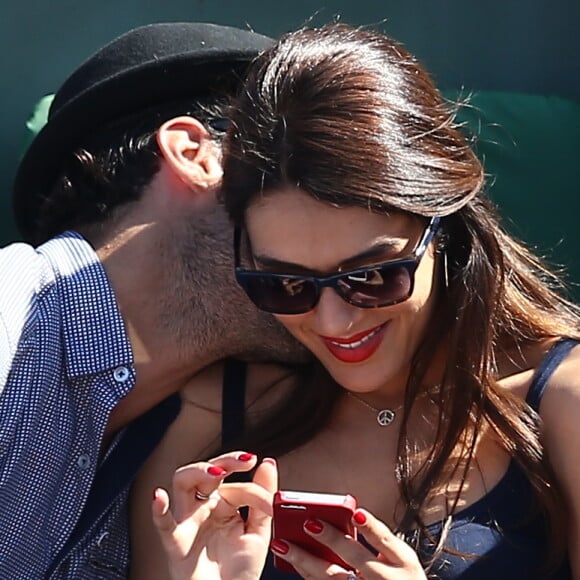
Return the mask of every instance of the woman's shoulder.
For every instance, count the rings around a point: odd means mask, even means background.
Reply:
[[[205,368],[190,379],[180,392],[181,408],[176,418],[167,430],[158,447],[150,457],[142,471],[142,475],[149,471],[163,476],[164,480],[155,481],[157,485],[168,485],[174,470],[180,466],[210,455],[218,450],[222,443],[223,415],[223,387],[226,374],[227,361],[220,361]],[[251,426],[255,416],[264,414],[294,384],[295,376],[288,368],[272,364],[248,364],[236,368],[236,372],[241,372],[244,376],[235,378],[240,382],[234,387],[243,389],[245,394],[242,399],[240,408],[234,412],[245,416],[247,425]]]
[[[551,378],[551,387],[554,386],[558,389],[564,389],[580,385],[580,339],[561,340],[558,346],[562,345],[566,347],[562,352],[562,356],[557,367],[554,372]]]
[[[580,521],[580,464],[578,457],[577,445],[580,440],[580,345],[577,341],[565,354],[548,380],[540,409],[543,439],[550,462],[565,498],[570,519],[574,522],[573,528],[577,529]],[[574,558],[580,547],[575,537],[570,547],[570,553]]]
[[[509,350],[504,351],[498,356],[500,383],[505,389],[520,398],[532,403],[536,410],[544,406],[544,398],[554,391],[570,388],[580,380],[580,340],[574,340],[562,338],[553,338],[517,346]]]
[[[541,403],[540,413],[547,429],[560,427],[563,418],[573,414],[580,433],[580,341],[570,341],[562,351],[560,356],[554,362],[554,367],[550,375],[547,379]]]
[[[292,387],[297,379],[297,372],[290,367],[272,363],[246,363],[240,362],[235,372],[244,374],[236,377],[245,393],[245,409],[260,410],[268,408],[285,395],[288,389]],[[214,414],[221,414],[223,388],[226,375],[226,369],[229,363],[226,359],[207,367],[191,378],[180,392],[181,397],[185,412],[196,412],[192,409],[204,410]]]
[[[505,389],[518,397],[527,401],[539,414],[542,420],[542,428],[548,447],[562,440],[573,432],[580,436],[580,340],[561,338],[553,338],[517,348],[502,354],[500,364],[501,384]]]

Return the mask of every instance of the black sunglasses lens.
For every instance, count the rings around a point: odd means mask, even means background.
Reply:
[[[398,303],[408,298],[412,291],[412,276],[408,264],[391,264],[355,274],[348,275],[338,281],[337,286],[341,294],[351,303],[363,307],[380,307]]]
[[[297,314],[306,312],[312,309],[317,301],[317,290],[314,284],[307,280],[300,280],[282,277],[276,277],[266,274],[258,275],[252,274],[243,277],[242,284],[248,296],[257,307],[267,312],[279,314]]]

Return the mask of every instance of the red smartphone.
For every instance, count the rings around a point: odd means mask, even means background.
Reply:
[[[291,491],[279,491],[274,495],[273,514],[273,538],[290,541],[318,557],[329,562],[336,563],[348,569],[351,567],[340,559],[335,553],[312,537],[306,534],[303,527],[305,521],[309,519],[317,519],[330,524],[356,539],[356,529],[352,523],[352,517],[357,505],[356,499],[350,495],[346,495]],[[274,554],[274,563],[277,568],[284,571],[296,573],[294,566]]]

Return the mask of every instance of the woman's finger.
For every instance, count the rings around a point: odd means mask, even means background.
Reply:
[[[220,466],[213,465],[209,463],[200,462],[183,467],[176,471],[173,480],[173,494],[172,499],[174,516],[178,522],[187,518],[206,501],[205,497],[209,500],[212,494],[220,485],[228,472]]]
[[[207,479],[206,474],[220,477],[235,472],[249,471],[254,467],[257,459],[254,454],[241,451],[236,451],[216,457],[207,462],[201,461],[180,467],[174,474],[173,483],[174,488],[188,492],[197,489],[206,482],[209,483],[208,489],[213,490],[211,478]]]
[[[169,497],[166,490],[158,487],[154,492],[152,507],[152,516],[155,527],[160,537],[163,546],[168,556],[175,556],[179,557],[183,556],[177,536],[177,524],[170,510]]]
[[[236,509],[247,506],[251,509],[256,509],[270,517],[272,516],[273,511],[272,504],[273,494],[259,485],[253,482],[246,482],[244,483],[226,483],[221,486],[218,491],[220,497],[230,506]]]
[[[256,470],[252,481],[258,485],[259,485],[268,491],[273,495],[278,489],[278,472],[276,460],[272,458],[264,458]]]
[[[197,462],[177,469],[173,478],[173,501],[175,517],[178,521],[182,518],[188,517],[199,505],[199,503],[208,500],[226,476],[234,472],[251,470],[255,464],[257,457],[253,454],[240,451],[222,455],[207,462]]]
[[[399,538],[380,520],[375,517],[368,511],[358,508],[354,514],[352,520],[359,532],[363,534],[366,541],[381,554],[384,560],[389,564],[396,567],[405,567],[411,564],[418,565],[418,558],[416,552],[406,542]]]
[[[271,549],[277,558],[284,560],[293,566],[297,573],[304,579],[316,579],[325,578],[344,579],[349,577],[349,571],[337,564],[331,563],[316,557],[307,551],[292,543],[281,539],[274,539],[271,543]]]
[[[377,558],[370,550],[355,539],[354,534],[349,534],[335,527],[329,523],[318,519],[307,519],[303,525],[304,532],[315,540],[315,542],[321,544],[326,547],[324,556],[329,562],[333,562],[347,569],[359,569],[362,565],[371,562],[377,562]]]
[[[268,503],[266,509],[260,508],[250,507],[246,524],[246,528],[249,533],[256,533],[263,537],[269,538],[271,531],[272,509],[273,496],[278,487],[278,474],[276,462],[273,458],[265,458],[256,470],[253,479],[253,483],[263,489]]]

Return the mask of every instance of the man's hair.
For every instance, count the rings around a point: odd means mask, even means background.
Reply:
[[[213,140],[220,144],[228,123],[226,118],[227,100],[224,96],[209,96],[192,100],[169,103],[142,111],[115,121],[90,136],[64,159],[61,173],[43,201],[35,229],[36,243],[41,243],[53,236],[66,230],[105,222],[116,209],[139,198],[144,187],[148,184],[160,168],[160,152],[155,135],[160,126],[169,119],[183,115],[194,117],[203,123]]]

